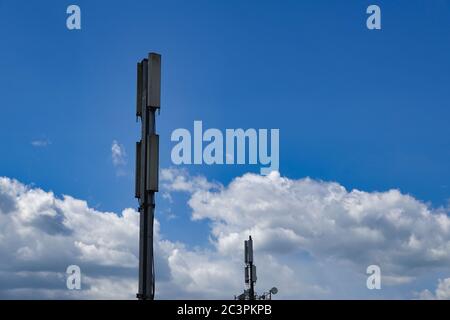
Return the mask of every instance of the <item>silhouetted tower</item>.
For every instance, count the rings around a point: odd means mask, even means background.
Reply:
[[[271,300],[273,295],[278,294],[278,290],[275,286],[267,292],[265,292],[259,296],[255,293],[255,289],[254,289],[257,278],[256,273],[256,266],[254,265],[253,254],[253,241],[251,236],[249,236],[249,239],[244,241],[245,269],[245,282],[246,288],[242,294],[235,296],[235,300]]]
[[[161,62],[161,55],[154,53],[150,53],[147,59],[143,59],[137,66],[137,98],[136,117],[141,119],[142,132],[140,141],[136,143],[136,164],[135,187],[135,196],[139,201],[140,223],[139,250],[139,291],[136,297],[141,300],[153,300],[155,289],[155,278],[153,248],[153,235],[155,200],[155,194],[158,190],[159,150],[159,137],[156,133],[156,125],[155,120],[156,112],[160,107]]]
[[[257,279],[256,272],[256,267],[253,263],[253,241],[251,237],[252,236],[249,236],[249,240],[245,240],[244,242],[245,262],[246,266],[245,267],[245,280],[246,286],[247,284],[249,288],[248,291],[248,299],[251,300],[255,300],[255,295],[254,286]]]

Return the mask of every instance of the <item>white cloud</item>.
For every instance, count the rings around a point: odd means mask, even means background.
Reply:
[[[162,187],[168,191],[182,191],[190,193],[201,191],[216,190],[222,188],[221,184],[214,182],[210,182],[203,176],[190,176],[186,169],[175,169],[171,168],[169,169],[161,169],[160,176]]]
[[[420,293],[419,296],[420,299],[429,300],[450,300],[450,278],[447,278],[443,280],[439,279],[437,288],[436,289],[434,294],[428,290],[425,290]]]
[[[116,141],[117,140],[113,140],[111,148],[111,155],[114,166],[118,166],[125,165],[126,163],[126,154],[124,146]]]
[[[251,174],[236,178],[227,186],[211,182],[203,177],[192,177],[184,170],[167,169],[161,172],[161,183],[165,192],[188,192],[192,216],[195,220],[208,219],[211,226],[210,241],[212,245],[193,249],[185,244],[164,238],[159,231],[159,222],[155,223],[155,248],[158,298],[231,298],[243,290],[243,241],[250,233],[255,240],[255,259],[258,270],[257,289],[261,292],[276,285],[280,290],[278,298],[355,298],[388,297],[413,298],[412,285],[426,276],[449,273],[450,245],[450,220],[445,211],[433,209],[412,197],[395,190],[370,193],[354,190],[348,191],[338,184],[307,179],[292,180],[273,173],[265,177]],[[126,209],[119,215],[108,212],[100,212],[89,207],[86,202],[67,196],[60,199],[50,192],[28,187],[15,180],[0,177],[0,298],[134,298],[137,290],[138,213],[132,209]],[[80,265],[83,274],[82,291],[65,290],[65,270],[69,264]],[[382,272],[382,290],[376,292],[365,289],[366,267],[371,264],[380,265]],[[435,293],[428,293],[434,297],[448,297],[443,293],[448,287],[445,280],[440,283]]]
[[[47,139],[37,139],[30,142],[33,147],[46,147],[50,145],[51,143],[51,141]]]
[[[0,184],[0,298],[38,298],[49,299],[60,298],[65,299],[70,298],[89,299],[93,298],[112,299],[117,298],[134,299],[137,291],[137,281],[139,218],[138,213],[132,209],[125,209],[120,215],[110,212],[100,212],[89,207],[86,202],[65,195],[61,200],[52,193],[29,187],[15,180],[2,177]],[[229,278],[232,274],[223,269],[221,263],[228,264],[227,258],[217,257],[213,252],[190,250],[180,243],[171,242],[160,237],[158,220],[155,224],[155,245],[158,285],[158,298],[181,297],[199,297],[208,292],[215,296],[222,293],[218,287],[208,289],[204,287],[208,279],[214,278],[222,283],[224,288],[230,284]],[[65,286],[65,271],[68,265],[79,265],[82,273],[82,291],[68,291]]]
[[[125,167],[127,163],[127,155],[125,149],[125,147],[117,141],[113,140],[111,147],[111,156],[112,162],[115,168],[117,177],[118,176],[125,176],[126,174]]]
[[[357,277],[365,277],[364,271],[368,265],[375,264],[381,267],[385,286],[409,284],[424,275],[437,270],[450,271],[450,219],[444,209],[432,209],[426,204],[397,190],[391,190],[384,192],[365,192],[357,190],[348,191],[338,183],[318,181],[307,178],[296,180],[285,178],[275,172],[267,176],[249,174],[236,178],[226,188],[220,187],[214,191],[199,188],[192,190],[189,202],[193,218],[198,220],[207,219],[212,222],[212,241],[218,253],[222,256],[233,256],[237,248],[241,249],[243,240],[251,233],[255,240],[255,250],[263,257],[273,257],[276,261],[289,260],[288,266],[301,264],[301,257],[306,255],[317,263],[329,264],[329,274],[344,265],[352,270],[352,282],[359,281]],[[179,180],[183,172],[173,169],[172,176]],[[321,280],[327,288],[328,282]],[[184,177],[188,181],[192,181],[190,177]]]
[[[36,290],[48,297],[54,297],[50,292],[59,291],[64,292],[53,295],[63,297],[82,294],[65,290],[65,270],[69,264],[77,264],[88,274],[102,275],[105,271],[108,276],[119,273],[130,279],[130,274],[134,274],[137,261],[136,254],[136,237],[138,230],[138,217],[136,212],[131,209],[124,210],[120,216],[113,213],[100,212],[88,207],[86,202],[66,196],[61,199],[56,198],[53,193],[25,186],[17,181],[6,178],[0,178],[0,279],[0,297],[14,297],[18,294],[25,294],[25,290]],[[95,289],[94,285],[84,293]]]
[[[281,177],[276,172],[266,177],[250,174],[237,178],[226,188],[218,192],[198,191],[193,194],[189,202],[195,219],[211,219],[214,223],[212,233],[217,237],[217,247],[220,252],[226,253],[233,249],[250,232],[258,238],[257,246],[261,250],[282,250],[289,254],[304,249],[317,258],[332,257],[358,263],[377,264],[390,274],[409,274],[424,268],[447,266],[450,261],[450,219],[444,212],[434,211],[425,204],[396,190],[369,193],[356,190],[348,191],[339,184],[306,179],[294,180]]]

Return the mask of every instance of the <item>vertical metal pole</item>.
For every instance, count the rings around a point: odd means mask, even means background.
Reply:
[[[148,59],[144,59],[138,64],[137,107],[136,115],[141,118],[142,131],[141,141],[137,143],[136,160],[136,197],[139,198],[140,225],[139,244],[139,287],[137,297],[140,300],[153,300],[155,291],[154,249],[153,244],[155,200],[155,194],[158,190],[159,144],[159,137],[156,133],[156,123],[155,121],[156,111],[160,106],[160,54],[150,53]]]
[[[255,299],[254,288],[254,281],[255,283],[253,268],[253,243],[252,238],[250,235],[248,241],[244,241],[245,255],[246,271],[248,274],[249,289],[248,294],[249,292],[249,300],[253,300]]]
[[[147,286],[147,295],[148,299],[152,300],[154,299],[155,279],[154,266],[153,243],[154,221],[155,199],[155,191],[148,191],[147,197],[147,206],[146,204],[147,212],[147,230],[148,234],[146,238],[146,244],[148,256],[147,257],[147,264],[146,268],[147,272],[147,280],[146,278]],[[148,125],[146,126],[148,131],[147,136],[147,143],[150,143],[150,136],[156,133],[155,126],[156,128],[155,117],[155,108],[149,107],[146,113],[148,118]],[[151,161],[148,158],[147,161]]]
[[[255,297],[254,292],[254,288],[253,271],[253,264],[251,260],[249,264],[250,276],[249,274],[250,280],[249,279],[250,283],[249,298],[251,300],[254,300]]]
[[[140,261],[139,284],[139,292],[137,296],[139,300],[153,300],[154,298],[155,285],[154,280],[155,275],[154,268],[153,241],[154,221],[155,199],[155,191],[149,191],[144,188],[145,192],[144,201],[141,207],[140,214],[140,225],[141,229],[140,234]],[[145,111],[143,113],[145,124],[142,125],[144,126],[143,135],[145,137],[143,147],[143,156],[144,162],[142,179],[146,182],[143,184],[147,187],[148,181],[146,181],[148,168],[147,163],[149,161],[147,152],[148,148],[147,144],[150,144],[150,136],[156,133],[155,115],[156,109],[152,107],[145,107]]]

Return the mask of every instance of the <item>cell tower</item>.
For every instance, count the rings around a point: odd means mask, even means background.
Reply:
[[[251,236],[249,236],[249,239],[244,241],[244,253],[245,267],[244,271],[245,277],[245,282],[246,288],[242,294],[235,296],[235,300],[271,300],[273,294],[278,294],[278,288],[274,287],[268,291],[259,296],[255,293],[255,289],[254,289],[257,278],[256,271],[256,267],[253,263],[253,241]]]
[[[254,287],[255,284],[257,279],[256,272],[256,267],[253,263],[253,241],[251,237],[252,236],[249,236],[249,240],[245,240],[244,243],[245,265],[246,263],[245,270],[245,280],[246,286],[247,284],[249,288],[248,291],[248,299],[251,300],[255,300],[255,296]]]
[[[137,64],[137,94],[136,117],[140,118],[142,127],[141,140],[136,143],[136,163],[135,186],[135,196],[139,202],[140,224],[139,247],[139,287],[137,297],[140,300],[153,300],[155,291],[155,278],[153,248],[153,235],[155,200],[155,192],[158,192],[159,148],[159,135],[156,134],[156,111],[160,109],[161,65],[161,55],[154,53],[150,53],[147,58]]]

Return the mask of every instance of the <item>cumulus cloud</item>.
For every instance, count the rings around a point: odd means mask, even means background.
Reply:
[[[189,202],[194,220],[209,219],[212,223],[212,241],[218,253],[223,256],[232,256],[236,249],[242,247],[242,242],[251,233],[255,238],[255,251],[263,253],[262,259],[274,258],[276,261],[289,260],[287,267],[297,266],[305,255],[319,264],[324,263],[329,264],[332,273],[342,266],[355,272],[348,281],[360,281],[358,277],[363,276],[367,266],[375,264],[380,266],[385,285],[400,285],[410,283],[424,275],[437,270],[450,272],[450,219],[445,209],[432,209],[426,204],[397,190],[391,190],[384,192],[367,192],[356,190],[347,190],[338,183],[313,180],[308,178],[295,180],[280,176],[276,171],[267,176],[249,174],[236,178],[226,187],[219,187],[213,190],[206,188],[197,188],[192,191]],[[174,185],[183,173],[171,168]]]
[[[3,177],[0,182],[0,298],[51,299],[134,299],[137,291],[139,215],[134,209],[125,209],[119,215],[111,212],[101,212],[89,207],[86,202],[69,196],[57,197],[51,192],[27,186],[15,180]],[[240,282],[229,278],[239,279],[227,259],[207,250],[190,250],[184,244],[170,241],[162,238],[159,231],[159,221],[155,222],[155,246],[158,287],[157,298],[205,298],[204,294],[210,294],[212,298],[224,293],[220,290],[230,288],[230,283],[239,286]],[[66,268],[70,265],[79,265],[82,273],[82,291],[66,289]],[[211,279],[222,287],[207,288]]]
[[[419,298],[421,299],[428,300],[450,300],[450,278],[445,278],[447,279],[439,279],[437,288],[436,289],[434,294],[428,290],[429,289],[423,291],[419,294]]]
[[[382,297],[415,298],[412,288],[426,276],[449,273],[450,220],[445,209],[433,209],[426,204],[396,190],[372,193],[355,190],[349,191],[337,183],[318,181],[307,178],[295,180],[273,173],[267,176],[248,174],[235,178],[227,187],[199,176],[193,178],[186,170],[166,169],[161,172],[162,191],[168,193],[187,192],[189,196],[188,204],[194,221],[207,220],[210,226],[210,244],[203,247],[192,248],[186,244],[165,238],[159,231],[159,221],[155,223],[155,259],[157,282],[157,298],[231,298],[243,290],[243,241],[249,234],[253,236],[258,277],[257,290],[261,292],[275,286],[280,289],[279,298],[361,298]],[[11,179],[0,177],[0,298],[134,298],[137,290],[138,238],[138,213],[132,209],[126,209],[119,214],[94,210],[84,201],[68,196],[57,198],[53,193],[30,187]],[[65,290],[65,269],[72,264],[79,265],[83,274],[81,291]],[[367,265],[378,264],[382,272],[382,290],[370,291],[365,287]],[[421,291],[420,298],[448,298],[448,284],[448,279],[440,281],[436,292]]]
[[[29,294],[37,292],[43,295],[38,297],[65,297],[76,294],[65,289],[65,269],[72,264],[78,265],[88,274],[86,280],[90,279],[89,274],[98,275],[113,275],[117,273],[129,279],[134,275],[137,262],[136,253],[136,235],[138,231],[138,215],[133,209],[125,209],[121,215],[107,212],[99,212],[88,207],[86,202],[66,196],[59,200],[52,192],[46,192],[37,188],[31,188],[15,180],[0,178],[0,216],[0,297],[15,297]],[[95,289],[95,281],[87,282],[86,295]],[[120,298],[124,293],[116,293]]]

